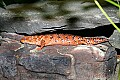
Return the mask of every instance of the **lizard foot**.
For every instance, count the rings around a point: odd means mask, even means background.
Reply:
[[[37,47],[34,49],[30,50],[31,53],[36,53],[42,49],[41,47]]]

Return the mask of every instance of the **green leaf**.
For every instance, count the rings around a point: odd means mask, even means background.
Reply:
[[[6,8],[5,9],[6,5],[3,0],[0,0],[0,7],[4,8],[5,10]]]
[[[115,1],[108,0],[104,0],[114,5],[114,6],[118,6],[116,7],[120,8],[120,5],[114,2]]]
[[[116,31],[117,29],[119,33],[120,32],[120,28],[118,28],[115,24],[110,18],[100,5],[98,1],[96,0],[94,0],[95,3],[105,16],[109,21],[116,29]]]

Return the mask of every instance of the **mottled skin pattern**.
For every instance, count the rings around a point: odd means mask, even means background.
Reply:
[[[108,41],[108,39],[106,38],[92,37],[86,37],[76,36],[69,34],[45,34],[47,35],[32,36],[24,36],[21,40],[22,43],[34,44],[38,46],[40,46],[39,50],[43,48],[44,46],[53,45],[59,45],[57,44],[62,45],[82,45],[80,44],[88,45],[92,45],[97,44]]]

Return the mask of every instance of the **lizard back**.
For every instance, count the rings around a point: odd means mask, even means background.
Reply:
[[[108,41],[108,39],[107,38],[93,37],[85,37],[77,36],[69,34],[46,34],[46,35],[32,36],[24,36],[21,40],[22,43],[26,43],[33,44],[40,46],[57,45],[55,44],[66,45],[78,45],[82,44],[87,45],[92,45],[97,44]]]

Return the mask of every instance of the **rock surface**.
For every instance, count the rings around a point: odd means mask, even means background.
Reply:
[[[116,30],[115,29],[113,33],[110,37],[110,42],[112,45],[113,46],[116,48],[120,49],[120,33]]]
[[[112,28],[111,27],[106,27],[108,28],[104,29],[104,25],[108,25],[109,26],[109,22],[104,16],[101,12],[96,6],[95,4],[87,2],[86,3],[82,3],[81,1],[74,2],[69,1],[57,3],[53,2],[47,2],[30,4],[26,5],[22,4],[15,4],[7,6],[7,10],[1,9],[0,10],[0,31],[3,31],[3,33],[0,33],[0,80],[71,80],[69,79],[76,80],[94,80],[98,79],[105,80],[110,80],[114,78],[117,80],[117,75],[118,70],[116,70],[117,59],[116,54],[117,56],[117,53],[115,49],[116,47],[117,48],[120,49],[119,44],[120,40],[119,39],[119,34],[116,30],[112,35],[112,33],[114,29],[107,31]],[[87,34],[87,36],[91,36],[94,32],[95,36],[103,36],[107,35],[108,39],[110,35],[110,43],[107,43],[109,42],[96,45],[89,46],[89,45],[67,46],[57,45],[47,46],[42,49],[43,50],[37,51],[35,50],[36,46],[36,45],[23,44],[19,41],[23,36],[27,34],[30,35],[36,34],[48,31],[50,32],[52,31],[56,31],[59,30],[69,30],[70,33],[72,29],[73,30],[78,30],[80,36]],[[105,11],[109,14],[110,18],[116,23],[119,23],[119,20],[116,14],[116,12],[117,8],[112,6],[106,6],[108,7],[103,7]],[[89,29],[90,31],[85,31],[81,32],[81,30],[86,30]],[[97,35],[98,33],[103,34],[105,35]],[[97,31],[93,30],[92,32],[91,30],[93,29],[97,29]],[[110,44],[112,44],[115,48],[113,48]],[[74,31],[75,34],[78,31]],[[103,26],[101,29],[99,27]],[[22,34],[25,33],[24,35]]]
[[[117,54],[114,48],[107,45],[109,43],[96,45],[91,46],[87,45],[69,46],[56,45],[48,46],[44,47],[43,49],[39,51],[36,51],[34,50],[36,46],[37,45],[21,44],[19,40],[22,36],[14,33],[3,33],[2,38],[0,49],[0,74],[1,74],[0,78],[3,80],[36,80],[40,79],[47,80],[51,79],[52,80],[70,80],[68,79],[77,80],[89,80],[100,79],[104,80],[108,79],[108,80],[114,77],[114,75],[116,67],[117,60],[116,56]]]
[[[0,31],[13,32],[19,33],[34,34],[43,32],[48,31],[55,31],[60,29],[65,30],[75,30],[90,29],[100,26],[107,25],[111,24],[110,23],[105,17],[99,9],[94,3],[86,2],[84,3],[80,1],[65,1],[57,3],[55,2],[50,2],[51,1],[47,2],[37,3],[25,5],[23,4],[16,4],[10,5],[6,7],[7,9],[5,10],[1,8],[0,9]],[[118,9],[117,8],[113,6],[109,6],[105,7],[103,6],[104,9],[109,16],[115,23],[119,23],[119,18],[118,18],[116,13]]]

